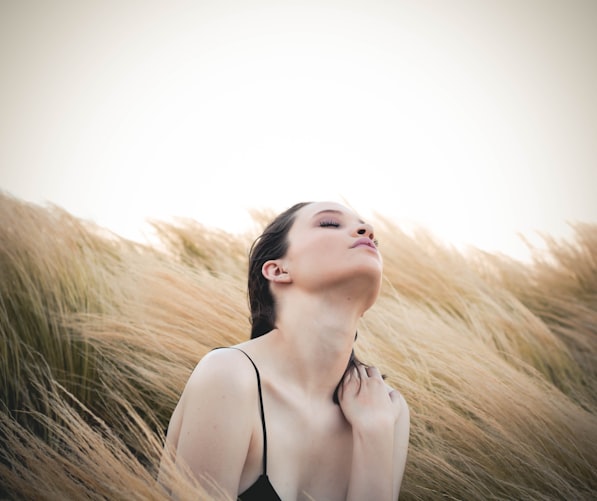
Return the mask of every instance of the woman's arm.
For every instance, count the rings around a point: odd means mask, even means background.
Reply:
[[[210,353],[204,357],[193,372],[184,390],[179,404],[177,433],[175,439],[175,460],[177,465],[184,465],[191,473],[209,491],[212,481],[232,499],[237,497],[241,475],[249,447],[254,420],[252,416],[258,416],[256,387],[253,369],[239,359],[244,356],[231,350],[217,350]]]
[[[407,413],[400,419],[402,407],[404,401],[398,392],[388,390],[377,368],[367,368],[360,366],[348,373],[343,382],[339,394],[341,407],[346,418],[352,426],[353,434],[353,447],[351,473],[348,490],[347,499],[360,499],[393,500],[397,498],[404,467],[405,454],[401,452],[404,446],[404,432],[408,436],[408,430],[399,427],[400,423],[408,419]]]

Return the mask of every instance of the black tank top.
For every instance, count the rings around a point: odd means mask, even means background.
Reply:
[[[230,347],[231,349],[235,349],[243,353],[249,359],[255,370],[256,375],[263,435],[263,472],[251,486],[238,496],[238,500],[243,501],[281,501],[281,499],[270,482],[267,473],[267,437],[261,385],[260,375],[257,367],[249,355],[240,348]]]

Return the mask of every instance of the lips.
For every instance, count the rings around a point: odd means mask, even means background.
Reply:
[[[365,246],[373,249],[377,251],[377,249],[375,245],[371,239],[363,237],[356,240],[356,241],[351,247],[351,248],[355,248],[361,246]]]

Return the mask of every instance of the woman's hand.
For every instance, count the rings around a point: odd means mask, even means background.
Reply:
[[[339,389],[339,402],[345,417],[352,427],[353,435],[353,452],[351,472],[347,500],[373,499],[384,500],[396,500],[398,497],[406,460],[409,429],[409,409],[401,394],[385,384],[377,368],[360,365],[348,371]]]
[[[339,390],[339,403],[346,419],[355,428],[377,426],[384,423],[393,425],[397,420],[400,414],[402,400],[399,393],[385,384],[378,369],[374,367],[366,367],[362,364],[350,369],[344,378]]]

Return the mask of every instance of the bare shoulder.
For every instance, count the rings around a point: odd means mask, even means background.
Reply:
[[[250,393],[251,388],[255,388],[255,371],[246,355],[235,349],[217,349],[209,352],[201,359],[193,371],[187,383],[183,394],[192,393],[197,389],[204,390],[208,387],[219,392],[223,391],[241,396]]]
[[[387,389],[391,399],[396,409],[396,416],[394,428],[394,464],[393,487],[393,498],[397,499],[399,494],[406,465],[409,443],[410,429],[410,411],[407,402],[402,393],[386,384]]]
[[[397,390],[386,383],[386,388],[393,401],[398,408],[398,416],[401,421],[409,420],[409,415],[410,413],[408,404],[402,393]]]
[[[171,419],[167,440],[176,465],[183,464],[196,479],[210,478],[232,498],[236,496],[250,445],[252,434],[258,419],[257,405],[258,407],[256,376],[250,360],[240,351],[231,349],[218,349],[210,352],[201,359],[190,376]]]
[[[199,362],[188,379],[178,403],[172,415],[168,429],[169,442],[176,446],[182,428],[185,422],[189,423],[198,420],[200,415],[204,418],[212,413],[216,415],[230,410],[230,406],[234,405],[234,415],[243,416],[243,410],[249,412],[256,401],[257,388],[254,369],[245,355],[238,350],[230,349],[217,349],[206,354]]]

